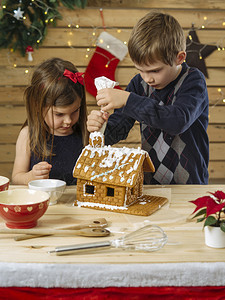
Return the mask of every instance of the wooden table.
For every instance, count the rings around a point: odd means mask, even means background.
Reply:
[[[50,206],[44,216],[39,220],[37,228],[57,228],[63,225],[78,224],[81,220],[103,217],[107,220],[112,233],[110,237],[93,238],[76,236],[70,237],[51,236],[16,242],[11,234],[0,234],[0,253],[0,287],[7,287],[13,286],[22,287],[36,287],[51,288],[55,287],[70,288],[75,288],[140,287],[205,286],[225,286],[225,249],[208,248],[204,242],[203,223],[197,223],[189,218],[195,207],[189,201],[217,190],[225,190],[225,185],[210,185],[206,186],[200,185],[173,186],[144,186],[144,194],[150,194],[166,196],[170,201],[154,214],[147,217],[83,208],[72,206],[76,195],[76,187],[68,187],[57,205]],[[81,253],[74,255],[58,256],[47,253],[57,246],[108,240],[116,238],[145,224],[155,224],[160,226],[166,233],[168,237],[168,242],[161,250],[154,252],[136,252],[112,248],[88,253]],[[19,188],[25,188],[22,186],[10,186],[10,189]],[[1,219],[0,227],[5,229],[5,225]]]

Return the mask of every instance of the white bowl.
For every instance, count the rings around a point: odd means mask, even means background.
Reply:
[[[42,179],[40,180],[34,180],[29,182],[28,185],[29,189],[37,190],[42,191],[48,192],[50,196],[50,205],[56,204],[59,199],[62,195],[66,187],[66,182],[61,180],[55,179]]]

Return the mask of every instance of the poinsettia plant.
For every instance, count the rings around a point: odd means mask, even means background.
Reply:
[[[196,222],[200,222],[205,221],[204,223],[204,227],[209,226],[220,227],[221,230],[225,232],[225,193],[221,191],[217,191],[213,193],[209,192],[212,196],[205,196],[198,198],[195,201],[189,201],[197,206],[192,214],[196,214],[192,217],[194,218],[199,217]]]

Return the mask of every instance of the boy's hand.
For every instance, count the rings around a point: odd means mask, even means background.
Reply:
[[[33,166],[32,171],[32,175],[34,178],[35,179],[47,179],[49,178],[49,174],[52,167],[52,165],[44,161],[42,162],[41,162]]]
[[[106,120],[107,121],[109,117],[109,114],[107,113],[102,113],[101,111],[93,110],[90,114],[87,119],[87,130],[90,132],[99,131],[102,127]]]
[[[130,94],[129,92],[122,90],[109,88],[105,88],[98,91],[96,98],[98,106],[102,106],[101,110],[106,112],[111,110],[113,109],[120,108],[126,105],[127,100]]]

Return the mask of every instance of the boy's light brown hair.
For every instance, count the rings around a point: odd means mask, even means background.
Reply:
[[[148,65],[157,61],[157,60],[162,62],[168,65],[172,65],[178,53],[186,50],[186,41],[182,27],[180,25],[176,19],[170,15],[157,12],[151,12],[147,14],[147,15],[140,19],[133,29],[128,43],[128,48],[129,54],[133,62],[139,65],[143,64]]]

